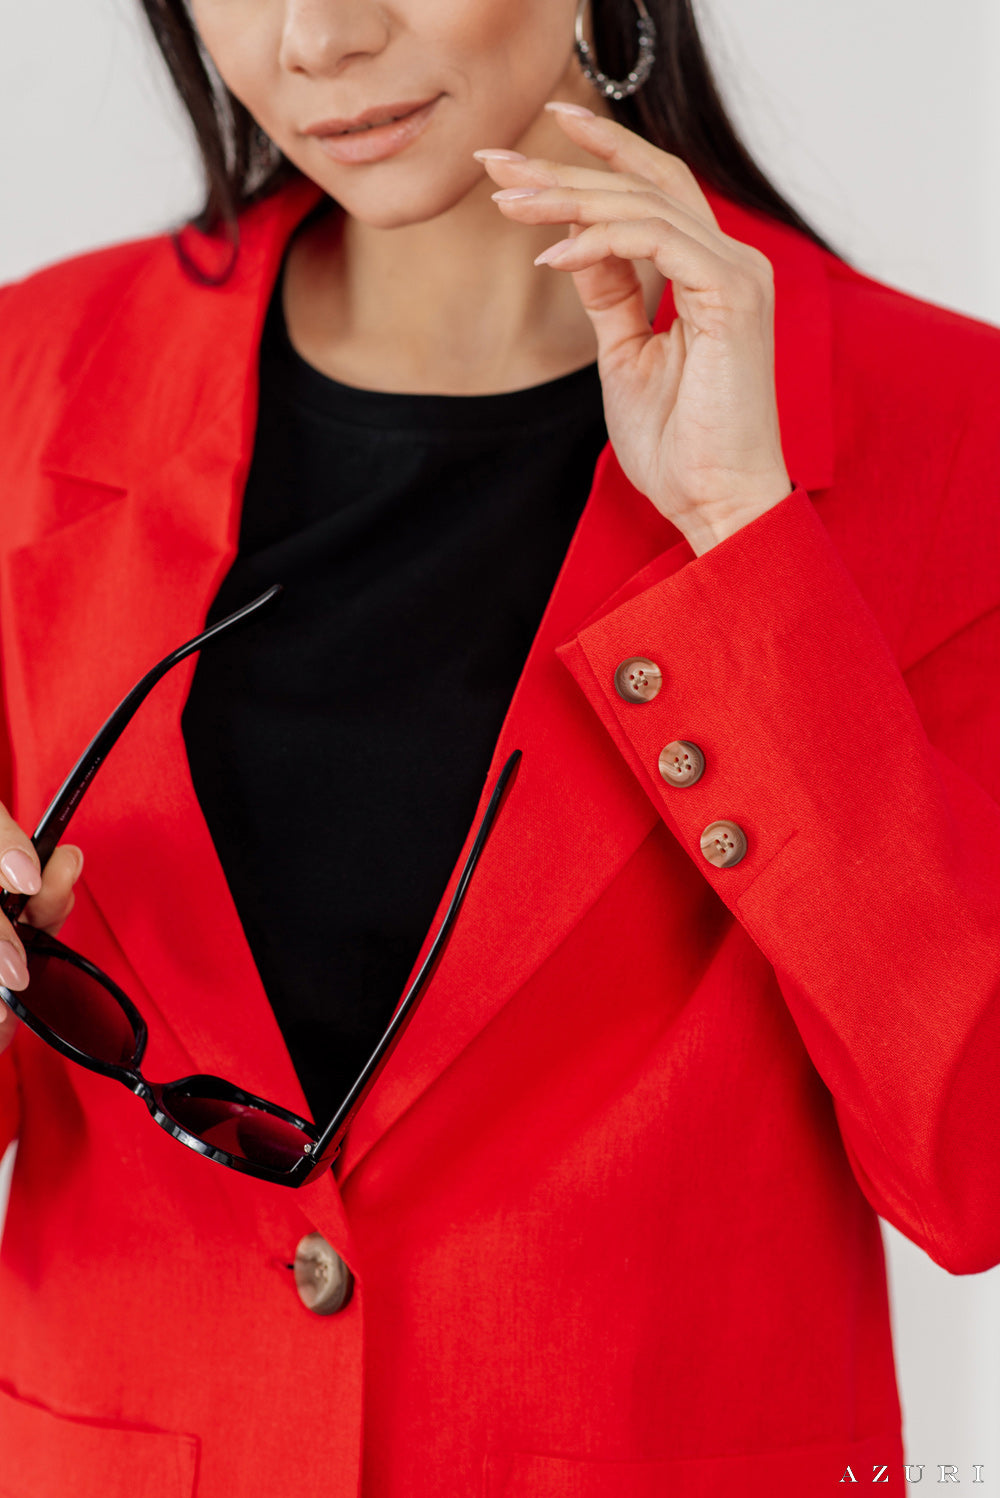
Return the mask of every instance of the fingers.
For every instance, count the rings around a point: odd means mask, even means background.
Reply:
[[[502,210],[524,222],[571,222],[581,226],[573,237],[551,245],[534,261],[572,271],[582,269],[611,254],[632,260],[651,259],[666,278],[677,280],[694,293],[717,291],[742,279],[740,267],[723,257],[714,245],[707,244],[656,210],[660,203],[654,196],[637,198],[630,194],[595,192],[575,193],[571,200],[560,188],[540,189],[535,196],[497,200]],[[636,207],[647,210],[637,216]]]
[[[663,276],[674,282],[679,325],[692,331],[726,343],[741,339],[747,328],[758,329],[769,305],[764,280],[747,275],[661,218],[600,222],[548,248],[537,261],[574,274],[581,303],[592,318],[599,341],[599,356],[605,368],[635,357],[635,349],[653,337],[639,290],[633,262],[649,258]]]
[[[20,991],[28,985],[28,974],[26,956],[23,945],[10,924],[5,918],[0,918],[0,984],[10,989]],[[5,1006],[1,1006],[4,1017],[8,1012]]]
[[[5,807],[0,804],[0,883],[6,891],[33,896],[41,887],[41,872],[37,855],[29,838],[12,818]]]
[[[582,270],[611,255],[632,259],[650,259],[662,275],[692,293],[703,295],[712,312],[701,331],[713,331],[717,312],[758,312],[773,291],[772,266],[759,251],[711,231],[685,211],[655,193],[554,187],[531,189],[527,195],[515,188],[515,195],[506,199],[503,191],[492,196],[505,215],[526,223],[572,223],[575,236],[549,246],[534,262],[572,271]]]
[[[582,188],[607,188],[611,185],[622,191],[650,191],[653,185],[648,179],[636,174],[611,172],[605,169],[580,166],[542,157],[515,159],[476,152],[475,156],[494,179],[503,187],[509,184],[548,186],[558,184]]]
[[[28,974],[25,950],[13,924],[4,916],[0,915],[0,984],[14,990],[20,990],[27,986]]]
[[[73,887],[82,872],[83,864],[83,852],[75,845],[59,845],[48,860],[43,874],[41,890],[26,903],[22,917],[30,924],[55,936],[72,909],[75,899]]]
[[[4,812],[5,851],[0,857],[0,868],[5,888],[11,888],[13,881],[9,872],[11,868],[28,884],[37,883],[37,892],[25,903],[22,920],[55,935],[73,908],[75,898],[73,887],[83,868],[83,851],[72,845],[59,845],[49,859],[44,870],[39,872],[36,858],[24,861],[7,857],[12,851],[24,855],[24,835]],[[14,924],[0,914],[0,984],[12,990],[20,991],[28,987],[29,977],[25,950]],[[0,1048],[9,1036],[10,1015],[5,1006],[0,1005],[0,1016],[5,1028],[0,1034]],[[36,870],[36,880],[31,880],[28,869]]]
[[[0,804],[0,884],[6,892],[30,896],[23,909],[23,918],[31,924],[55,933],[71,911],[74,899],[73,885],[82,871],[83,855],[79,848],[67,844],[57,848],[42,872],[37,854],[28,836],[13,819],[5,807]],[[12,922],[0,913],[0,985],[14,991],[20,991],[28,987],[29,977],[25,949]],[[10,1044],[17,1021],[4,1004],[0,1004],[0,1051]]]
[[[719,230],[718,221],[693,172],[682,159],[663,150],[617,121],[598,115],[584,115],[551,108],[552,101],[545,106],[575,143],[609,163],[615,172],[638,174],[689,209],[705,224]]]
[[[29,838],[7,812],[6,808],[0,805],[0,884],[6,892],[30,895],[41,889],[42,878],[37,856]],[[21,990],[27,985],[28,975],[24,948],[11,923],[5,916],[0,915],[0,984],[14,990]],[[5,1036],[10,1034],[13,1027],[7,1018],[8,1012],[5,1006],[1,1006],[4,1018]]]
[[[491,196],[500,207],[524,223],[568,223],[590,225],[606,220],[661,218],[722,259],[737,263],[738,257],[730,247],[731,242],[708,228],[681,205],[670,201],[647,185],[642,189],[623,191],[606,184],[596,188],[573,188],[562,184],[528,189],[532,195],[504,197],[507,192],[524,194],[525,189],[518,187],[503,189]]]

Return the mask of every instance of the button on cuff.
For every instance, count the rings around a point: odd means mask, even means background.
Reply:
[[[682,788],[695,784],[703,775],[705,767],[705,758],[701,748],[689,741],[672,741],[661,750],[658,761],[658,768],[663,779],[670,785],[677,788]]]
[[[740,862],[747,852],[748,846],[745,832],[735,823],[728,820],[718,820],[708,825],[701,834],[700,844],[703,854],[712,865],[719,868],[729,868]]]
[[[657,695],[663,684],[662,672],[657,664],[648,658],[630,657],[621,662],[614,673],[614,683],[616,691],[626,702],[637,704],[650,701]]]

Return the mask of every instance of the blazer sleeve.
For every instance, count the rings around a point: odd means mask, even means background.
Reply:
[[[690,857],[769,960],[808,1052],[830,1091],[852,1171],[872,1207],[953,1274],[980,1272],[1000,1262],[1000,649],[998,600],[924,651],[904,677],[884,635],[806,492],[799,488],[737,533],[584,627],[557,651]],[[648,703],[626,703],[613,687],[616,665],[630,656],[647,656],[662,666],[664,686]],[[701,780],[682,789],[667,784],[658,772],[659,751],[672,740],[693,740],[706,756]],[[718,869],[701,852],[701,833],[715,819],[738,823],[749,845],[740,862]],[[955,465],[957,485],[998,471],[1000,451],[987,459],[980,446],[977,460]],[[960,599],[964,579],[950,575],[930,582]],[[995,524],[973,544],[997,549],[996,508],[986,506]]]

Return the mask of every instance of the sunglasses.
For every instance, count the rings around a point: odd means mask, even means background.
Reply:
[[[40,1038],[75,1063],[121,1082],[143,1100],[153,1120],[182,1144],[223,1165],[263,1180],[298,1188],[322,1174],[336,1159],[348,1126],[396,1045],[447,943],[473,873],[506,792],[515,777],[522,751],[514,750],[500,770],[448,908],[426,957],[374,1050],[337,1112],[324,1129],[215,1075],[195,1075],[164,1083],[149,1082],[140,1069],[149,1036],[142,1014],[120,987],[94,964],[47,933],[18,920],[29,897],[7,892],[0,899],[0,909],[16,926],[26,952],[31,983],[23,994],[0,986],[0,999]],[[98,769],[150,691],[175,664],[272,607],[284,590],[277,584],[251,602],[203,631],[156,664],[121,701],[77,761],[37,826],[31,841],[44,868]]]

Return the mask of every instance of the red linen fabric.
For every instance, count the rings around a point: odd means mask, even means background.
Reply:
[[[792,495],[699,559],[603,451],[591,493],[505,721],[483,796],[512,748],[525,756],[446,953],[415,1019],[354,1124],[337,1174],[295,1193],[227,1173],[169,1140],[125,1089],[63,1061],[22,1028],[0,1075],[5,1135],[20,1139],[0,1271],[0,1495],[326,1498],[655,1498],[818,1494],[886,1464],[889,1488],[904,1487],[879,1212],[952,1273],[978,1272],[1000,1261],[1000,713],[996,685],[999,633],[1000,330],[906,296],[850,269],[803,238],[712,194],[724,231],[761,248],[775,265],[777,389]],[[114,247],[50,268],[0,292],[0,653],[16,815],[29,828],[98,722],[149,664],[198,629],[234,550],[254,428],[256,340],[284,245],[319,193],[302,181],[245,214],[238,272],[219,290],[185,281],[166,236]],[[301,1111],[306,1105],[257,975],[189,779],[179,723],[191,662],[157,688],[101,772],[72,828],[87,863],[65,936],[132,992],[150,1021],[149,1076],[215,1071]],[[357,1288],[344,1312],[321,1319],[301,1306],[288,1266],[302,1234],[321,1232],[351,1265]],[[659,662],[665,685],[649,704],[626,704],[611,685],[616,663],[633,654]],[[733,869],[715,869],[700,852],[701,830],[723,817],[745,829],[749,852]],[[660,779],[656,756],[674,738],[703,748],[706,774],[685,790]],[[656,325],[675,315],[668,289]]]

